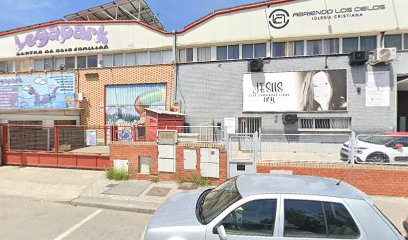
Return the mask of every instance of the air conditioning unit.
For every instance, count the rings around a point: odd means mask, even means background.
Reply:
[[[173,145],[177,143],[178,139],[178,134],[176,130],[158,130],[157,133],[157,140],[158,144],[165,145]]]
[[[283,117],[283,123],[286,124],[293,124],[297,122],[298,120],[298,118],[296,114],[284,114]]]
[[[396,59],[397,53],[397,49],[395,48],[379,48],[375,50],[374,49],[372,60],[371,58],[370,64],[373,65],[380,63],[385,63],[387,64],[391,62]]]
[[[369,59],[369,52],[365,51],[355,51],[351,53],[350,54],[349,59],[349,63],[351,66],[356,65],[364,65]]]
[[[257,60],[252,60],[249,62],[249,66],[248,67],[250,72],[262,72],[263,70],[263,65],[264,67],[263,60],[264,59],[255,59]]]

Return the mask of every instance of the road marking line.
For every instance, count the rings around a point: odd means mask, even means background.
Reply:
[[[61,240],[65,238],[81,226],[88,222],[89,221],[103,211],[100,209],[98,210],[97,210],[86,218],[84,219],[80,222],[63,233],[53,240]]]

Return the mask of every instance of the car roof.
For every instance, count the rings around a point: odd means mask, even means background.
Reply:
[[[372,202],[370,197],[356,188],[342,181],[339,185],[336,185],[339,180],[325,178],[306,176],[283,175],[273,174],[255,174],[253,175],[242,175],[237,177],[237,187],[242,197],[245,197],[253,195],[268,194],[286,194],[309,195],[323,196],[364,200],[368,202]]]

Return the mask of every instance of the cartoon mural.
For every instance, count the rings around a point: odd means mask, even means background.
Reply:
[[[166,104],[166,84],[140,84],[136,85],[128,85],[106,86],[106,124],[111,125],[122,126],[139,125],[142,116],[146,108],[152,108],[165,110]],[[128,135],[128,133],[124,133],[124,135]]]
[[[49,75],[28,75],[8,77],[0,77],[0,109],[18,109],[63,108],[75,108],[74,94],[75,92],[75,74],[51,74]]]
[[[125,140],[128,141],[133,141],[133,135],[132,130],[129,126],[135,125],[138,126],[136,137],[141,138],[145,137],[145,121],[144,110],[147,108],[152,108],[165,110],[166,104],[166,84],[140,84],[136,85],[124,85],[106,86],[106,124],[118,126],[117,131],[117,136],[119,141]]]

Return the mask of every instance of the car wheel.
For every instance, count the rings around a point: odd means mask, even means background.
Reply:
[[[389,157],[384,153],[380,152],[376,152],[371,154],[367,157],[367,162],[386,163],[390,162],[389,161]]]

